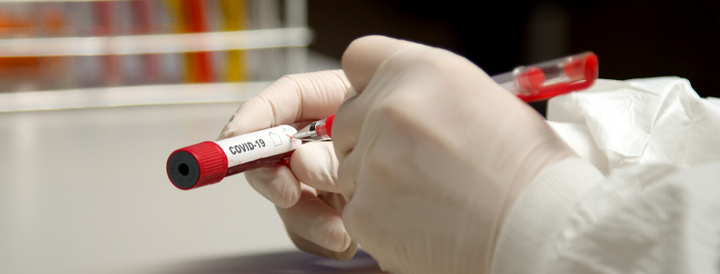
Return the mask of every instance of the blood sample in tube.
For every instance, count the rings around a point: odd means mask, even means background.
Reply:
[[[207,141],[175,150],[169,157],[166,166],[167,173],[170,180],[177,188],[187,190],[219,182],[225,177],[248,170],[280,162],[289,159],[295,149],[300,145],[301,141],[292,137],[297,132],[295,128],[287,125],[282,125],[271,128],[234,137],[213,142]]]

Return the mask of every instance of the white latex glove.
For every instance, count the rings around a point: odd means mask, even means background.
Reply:
[[[569,157],[577,157],[571,148],[567,146],[532,108],[499,86],[479,68],[467,60],[448,51],[378,36],[370,36],[353,41],[341,59],[344,71],[358,95],[344,102],[337,113],[333,129],[333,143],[339,162],[338,187],[347,201],[342,216],[347,231],[363,248],[377,260],[383,270],[400,273],[489,273],[496,238],[511,207],[520,193],[543,169]]]
[[[341,260],[352,258],[357,249],[357,244],[352,242],[344,227],[340,214],[345,203],[335,186],[338,163],[331,142],[318,142],[301,145],[294,153],[288,166],[282,164],[265,167],[245,172],[245,176],[254,189],[275,204],[278,211],[294,244],[302,250],[312,253]],[[349,83],[341,70],[284,76],[241,105],[217,139],[223,139],[279,125],[286,124],[301,128],[310,123],[335,113],[349,87]]]

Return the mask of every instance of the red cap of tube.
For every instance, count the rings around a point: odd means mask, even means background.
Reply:
[[[330,139],[332,136],[332,129],[334,121],[335,116],[334,114],[328,117],[327,117],[326,121],[324,125],[325,129],[325,131]]]
[[[590,52],[583,55],[582,58],[573,59],[570,63],[564,66],[564,71],[570,80],[569,82],[565,82],[544,86],[528,95],[521,94],[517,96],[524,101],[529,102],[547,99],[574,91],[582,90],[590,87],[598,77],[598,57],[593,53]]]
[[[186,147],[178,149],[169,156],[167,163],[167,173],[169,178],[174,185],[180,189],[187,190],[219,182],[226,176],[228,169],[227,157],[221,148],[214,142],[207,141]]]

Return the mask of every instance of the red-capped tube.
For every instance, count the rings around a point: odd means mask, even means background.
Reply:
[[[588,88],[594,83],[598,76],[598,58],[593,52],[587,52],[583,53],[549,61],[529,66],[516,67],[513,71],[491,77],[496,82],[522,100],[528,102],[547,99],[563,94]]]
[[[187,190],[219,182],[225,177],[248,170],[280,162],[289,158],[294,150],[302,143],[292,137],[297,131],[291,126],[283,125],[277,127],[246,134],[214,142],[208,141],[203,142],[176,150],[169,156],[166,166],[167,175],[171,182],[179,189]]]

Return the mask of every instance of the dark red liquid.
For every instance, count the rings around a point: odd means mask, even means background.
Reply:
[[[276,164],[289,159],[294,151],[287,152],[282,154],[270,156],[253,161],[234,166],[228,168],[227,174],[225,176],[229,176],[249,170],[269,165]]]

